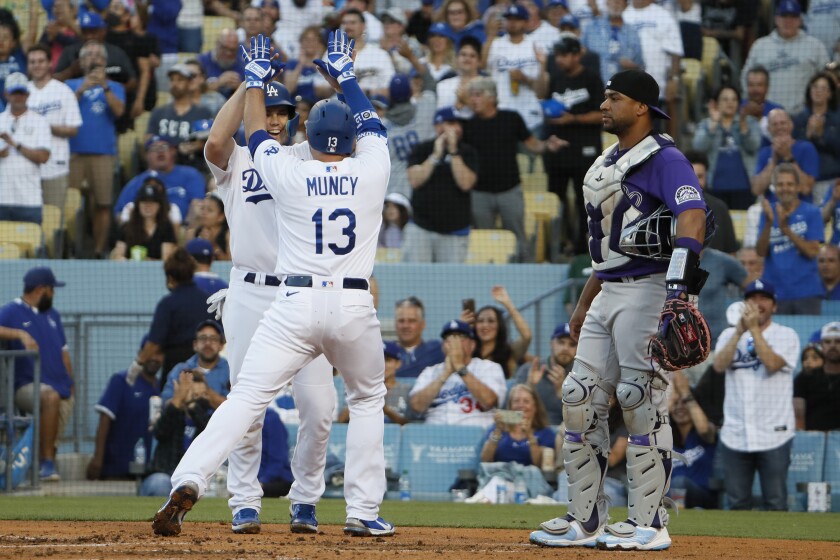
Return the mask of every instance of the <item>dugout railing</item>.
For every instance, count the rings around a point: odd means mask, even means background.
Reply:
[[[24,415],[19,412],[15,404],[15,360],[21,357],[34,358],[33,375],[33,394],[40,395],[40,354],[35,350],[0,350],[0,391],[2,395],[0,402],[0,426],[2,426],[2,456],[0,460],[3,464],[3,478],[2,491],[11,492],[16,485],[15,480],[20,478],[15,471],[25,473],[28,468],[32,488],[38,488],[40,481],[38,468],[39,456],[40,398],[33,399],[33,411],[31,415]],[[29,430],[31,434],[31,446],[22,441],[23,436]]]

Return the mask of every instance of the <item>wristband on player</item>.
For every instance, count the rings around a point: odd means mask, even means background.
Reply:
[[[682,247],[674,248],[666,275],[667,299],[696,300],[708,276],[708,272],[699,267],[700,254],[692,248]],[[696,240],[689,238],[680,238],[677,243],[689,239],[700,245]]]

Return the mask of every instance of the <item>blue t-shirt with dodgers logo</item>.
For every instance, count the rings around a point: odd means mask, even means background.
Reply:
[[[816,296],[823,297],[825,290],[821,283],[815,258],[810,258],[802,254],[788,237],[783,234],[778,224],[778,213],[775,205],[773,206],[774,218],[770,234],[770,242],[765,263],[764,278],[776,287],[777,300],[789,300]],[[788,219],[789,226],[793,233],[808,241],[824,241],[824,229],[820,210],[812,204],[801,202]],[[762,212],[759,224],[759,232],[763,229],[766,219]]]
[[[79,106],[82,122],[77,134],[69,139],[71,154],[106,155],[115,155],[117,151],[116,117],[109,107],[104,89],[100,86],[85,90],[79,100]],[[122,84],[109,80],[107,84],[118,99],[125,103],[125,92]],[[83,77],[65,81],[72,91],[76,92],[84,81]]]
[[[832,225],[830,243],[834,245],[840,245],[840,204],[836,204],[832,219]],[[822,202],[822,207],[829,203],[832,197],[832,188],[829,188]]]
[[[132,178],[121,191],[114,206],[114,215],[119,215],[127,204],[135,201],[137,193],[144,182],[149,176],[155,176],[161,180],[166,187],[168,201],[178,207],[184,220],[187,217],[192,199],[203,199],[206,193],[205,180],[202,174],[193,167],[182,165],[175,165],[171,171],[167,173],[147,170]]]

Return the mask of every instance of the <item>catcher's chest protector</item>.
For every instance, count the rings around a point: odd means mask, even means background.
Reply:
[[[609,270],[626,264],[631,258],[610,248],[610,239],[614,230],[617,237],[623,228],[641,216],[641,212],[632,205],[622,190],[622,183],[626,175],[632,170],[642,164],[664,147],[655,137],[649,135],[626,153],[615,165],[606,166],[607,157],[619,148],[617,143],[607,148],[589,169],[584,179],[583,192],[586,202],[594,208],[595,212],[589,215],[589,221],[594,222],[593,214],[600,217],[593,231],[601,230],[603,237],[594,236],[594,241],[600,244],[600,253],[603,258],[598,260],[593,256],[593,268],[598,271]],[[623,209],[622,216],[612,216],[617,207]]]

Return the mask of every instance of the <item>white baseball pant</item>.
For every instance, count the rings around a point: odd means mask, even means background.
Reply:
[[[289,495],[291,501],[313,504],[317,503],[325,488],[323,472],[325,467],[327,446],[336,400],[331,366],[323,355],[303,368],[293,380],[293,389],[300,416],[298,439],[291,465],[295,480]],[[226,326],[227,354],[231,375],[231,387],[235,386],[247,351],[260,320],[275,298],[279,287],[265,284],[266,273],[255,273],[254,282],[245,282],[247,271],[231,268],[230,284],[223,310],[223,322]],[[263,492],[257,477],[261,460],[264,411],[249,428],[244,437],[230,454],[227,484],[231,497],[227,503],[234,514],[243,508],[253,508],[260,512]]]
[[[215,411],[207,427],[190,446],[172,476],[173,489],[189,481],[197,485],[200,497],[205,493],[208,481],[255,421],[259,419],[279,389],[293,378],[300,369],[322,353],[344,375],[350,418],[347,437],[345,477],[346,516],[375,521],[386,489],[384,450],[383,446],[384,428],[383,408],[386,391],[384,384],[384,360],[380,328],[370,291],[342,288],[343,279],[313,276],[313,288],[281,286],[276,298],[258,326],[236,382],[226,401]]]

